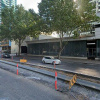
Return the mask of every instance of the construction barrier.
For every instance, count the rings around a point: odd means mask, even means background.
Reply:
[[[57,71],[55,71],[55,90],[57,90]],[[56,67],[55,63],[56,63],[54,60],[54,70]]]
[[[76,73],[70,81],[69,84],[69,89],[71,89],[74,84],[75,84],[77,80],[77,76]]]
[[[57,91],[57,72],[55,70],[55,88]]]
[[[22,63],[26,63],[28,61],[25,59],[20,59],[21,64]]]
[[[17,76],[18,74],[18,63],[17,65]]]

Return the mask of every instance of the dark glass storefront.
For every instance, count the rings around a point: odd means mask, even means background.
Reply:
[[[100,40],[97,40],[96,43],[97,45],[96,46],[97,50],[95,51],[97,52],[96,55],[99,59],[100,57]]]
[[[49,42],[47,43],[38,43],[28,44],[28,54],[41,55],[55,55],[53,56],[58,55],[59,47],[59,42]],[[64,50],[63,50],[61,55],[64,56],[73,56],[77,57],[75,56],[80,57],[87,57],[87,52],[86,41],[85,40],[83,41],[69,41],[67,45],[65,46]]]

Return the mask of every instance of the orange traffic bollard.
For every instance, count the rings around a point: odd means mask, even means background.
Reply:
[[[57,91],[57,72],[55,70],[55,88]]]
[[[17,65],[17,76],[18,74],[18,63]]]

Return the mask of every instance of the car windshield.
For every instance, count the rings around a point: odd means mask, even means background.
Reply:
[[[54,57],[51,57],[51,59],[54,59]]]

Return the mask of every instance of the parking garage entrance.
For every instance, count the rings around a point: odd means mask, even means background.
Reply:
[[[87,41],[87,58],[90,59],[95,59],[96,55],[96,40],[89,40],[91,41]]]
[[[27,47],[25,46],[21,46],[21,53],[27,53]]]

